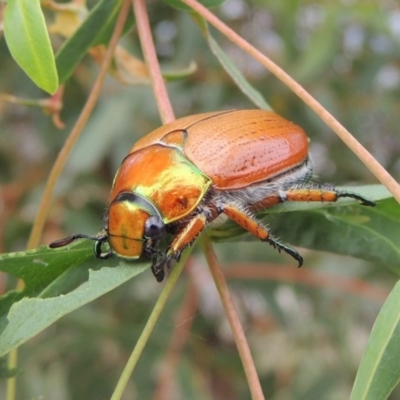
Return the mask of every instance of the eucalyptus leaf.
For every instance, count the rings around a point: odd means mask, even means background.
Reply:
[[[71,75],[77,65],[87,53],[91,47],[102,44],[107,44],[111,37],[120,8],[122,4],[122,0],[111,1],[109,0],[100,0],[91,11],[83,23],[76,31],[63,45],[56,55],[56,59],[57,67],[61,83],[64,83]],[[124,32],[130,30],[133,25],[132,15],[130,14],[125,24]]]
[[[58,79],[54,56],[47,30],[45,20],[40,5],[40,0],[9,0],[4,15],[4,34],[8,47],[13,58],[37,86],[49,93],[54,94],[58,88]]]
[[[198,22],[201,29],[207,40],[210,49],[221,65],[242,92],[259,108],[267,110],[273,110],[259,91],[254,88],[247,80],[240,70],[237,67],[234,62],[223,50],[212,36],[205,20],[201,19],[199,15],[193,14]]]
[[[382,308],[376,320],[368,341],[357,375],[350,400],[383,400],[387,399],[392,391],[398,384],[400,380],[400,305],[400,282],[397,282]]]
[[[144,270],[148,265],[137,265],[133,266],[120,262],[118,267],[114,268],[110,267],[104,267],[98,271],[89,270],[89,280],[68,294],[47,298],[30,298],[26,297],[12,305],[7,315],[0,316],[0,326],[1,330],[0,339],[0,356],[4,355],[14,348],[28,340],[63,316],[106,293],[130,279]]]

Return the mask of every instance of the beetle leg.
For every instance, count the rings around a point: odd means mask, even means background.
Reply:
[[[282,202],[287,201],[295,201],[318,202],[336,202],[340,198],[352,198],[358,200],[362,205],[369,206],[375,206],[375,203],[357,194],[350,192],[344,192],[336,190],[333,186],[325,186],[315,187],[311,186],[311,187],[296,188],[278,192],[279,197]]]
[[[158,258],[160,254],[153,248],[146,250],[152,253],[152,264],[151,269],[153,274],[158,282],[162,282],[165,276],[166,268],[170,268],[173,260],[179,262],[180,257],[183,249],[193,243],[193,242],[205,227],[207,219],[206,213],[199,213],[190,220],[179,233],[177,233],[166,254]]]
[[[192,244],[197,237],[205,227],[207,220],[205,213],[200,213],[191,218],[181,231],[177,234],[172,242],[170,247],[167,252],[167,262],[173,258],[179,261],[180,255],[184,248]]]
[[[165,274],[164,270],[164,266],[166,261],[164,257],[152,264],[151,269],[152,272],[157,281],[158,282],[162,282],[164,279]]]
[[[145,257],[151,261],[151,270],[157,281],[158,282],[162,282],[165,276],[164,271],[164,266],[166,262],[166,258],[164,252],[161,251],[155,248],[157,241],[153,240],[148,240],[144,246],[144,251]]]
[[[252,215],[234,206],[230,205],[223,205],[221,208],[222,212],[231,219],[246,230],[262,241],[266,241],[280,252],[282,250],[293,257],[294,259],[298,261],[299,267],[301,267],[303,263],[303,259],[297,251],[290,247],[275,240],[269,233],[266,227],[260,222]]]
[[[166,268],[170,268],[173,260],[179,261],[183,249],[193,243],[193,242],[205,227],[207,220],[207,216],[205,212],[200,212],[187,222],[183,229],[177,233],[168,250],[167,253],[159,258],[160,254],[152,245],[145,249],[150,255],[152,259],[152,264],[151,269],[153,274],[158,282],[162,282],[165,276],[165,272]]]

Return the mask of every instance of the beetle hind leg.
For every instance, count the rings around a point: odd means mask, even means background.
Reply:
[[[336,202],[340,198],[351,198],[359,201],[363,206],[375,206],[375,203],[355,193],[337,190],[333,185],[315,185],[309,184],[302,187],[297,187],[278,192],[280,202],[291,201],[314,202]]]
[[[272,237],[265,226],[252,215],[248,212],[244,211],[239,208],[232,205],[224,205],[220,208],[222,212],[236,223],[262,241],[267,242],[272,246],[278,250],[279,252],[284,251],[295,259],[298,263],[298,267],[301,267],[303,263],[303,259],[297,251],[289,246],[281,243]]]
[[[365,198],[362,196],[355,193],[349,192],[345,192],[337,191],[338,198],[352,198],[359,201],[361,205],[373,207],[376,206],[376,203],[370,200]]]

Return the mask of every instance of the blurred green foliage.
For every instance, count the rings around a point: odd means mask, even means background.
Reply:
[[[400,5],[391,1],[338,1],[332,2],[263,0],[255,1],[228,0],[213,11],[244,37],[279,64],[332,112],[398,180],[400,175],[400,130],[398,122],[400,75]],[[397,277],[377,263],[324,253],[301,250],[306,259],[305,269],[321,274],[340,276],[353,283],[354,291],[327,285],[298,284],[282,278],[232,279],[230,283],[250,342],[266,397],[277,399],[348,399],[366,341],[384,297],[375,295],[391,289]],[[138,277],[65,317],[22,347],[20,353],[19,398],[78,399],[108,399],[130,352],[140,333],[160,290],[149,270]],[[95,235],[100,227],[114,173],[134,141],[159,126],[160,121],[151,88],[145,85],[123,86],[111,77],[106,82],[99,102],[60,180],[43,239],[43,244],[77,231]],[[66,128],[57,130],[50,117],[39,108],[0,102],[0,251],[5,252],[24,250],[51,165],[81,110],[98,70],[98,65],[89,57],[85,57],[66,84],[61,116]],[[181,324],[193,323],[174,380],[174,399],[249,399],[249,393],[237,352],[203,258],[196,251],[190,264],[197,278],[195,286],[200,295],[195,315]],[[195,74],[168,84],[168,89],[177,117],[218,109],[255,107],[243,95],[214,58],[198,28],[189,15],[159,2],[150,5],[150,18],[163,71],[180,70],[194,60],[198,66]],[[375,179],[332,132],[296,97],[269,73],[216,33],[219,43],[249,80],[264,96],[275,111],[302,126],[311,138],[311,152],[320,182],[351,183],[376,183]],[[177,327],[175,316],[184,299],[188,278],[183,276],[141,359],[126,393],[126,399],[152,399],[172,333]],[[293,264],[290,259],[277,253],[263,243],[216,244],[220,259],[225,264],[243,266],[271,262]],[[2,39],[0,43],[0,92],[24,98],[40,99],[46,96],[17,68]],[[134,29],[121,40],[124,48],[138,57],[142,54]],[[57,35],[51,35],[54,50],[60,49],[64,39]],[[3,278],[2,285],[12,288],[15,282],[10,278]],[[54,20],[53,12],[47,11],[48,25]],[[0,398],[4,398],[5,385],[0,383]],[[369,290],[360,295],[359,285],[365,285]],[[390,399],[400,398],[399,390]]]

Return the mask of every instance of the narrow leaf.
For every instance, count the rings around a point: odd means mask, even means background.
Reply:
[[[68,271],[70,271],[87,261],[93,261],[94,265],[90,267],[94,268],[97,260],[94,258],[91,244],[86,241],[81,241],[67,247],[56,250],[43,246],[39,247],[38,249],[15,253],[4,254],[0,255],[0,270],[23,280],[25,284],[24,292],[31,296],[37,296],[49,285],[56,279]]]
[[[93,8],[83,23],[76,31],[63,45],[56,56],[57,67],[61,83],[64,83],[71,75],[76,66],[86,54],[91,47],[102,44],[107,44],[110,38],[123,0],[109,1],[111,0],[101,0]],[[131,13],[124,27],[124,33],[132,27],[133,21]]]
[[[226,72],[227,72],[235,83],[244,94],[259,108],[269,110],[273,110],[259,91],[254,88],[247,80],[235,64],[212,37],[207,24],[204,20],[199,20],[201,17],[197,15],[195,16],[198,21],[202,31],[206,38],[212,52]]]
[[[55,60],[42,11],[40,7],[40,0],[9,0],[4,15],[4,32],[6,41],[11,54],[14,59],[37,86],[49,93],[53,94],[57,91],[58,85],[58,78],[55,64]]]
[[[211,50],[222,66],[242,92],[260,109],[273,110],[270,106],[266,101],[260,92],[253,87],[247,80],[234,63],[209,34],[208,36],[208,42]]]
[[[25,342],[63,316],[72,311],[104,294],[125,282],[144,270],[148,265],[134,266],[120,263],[119,267],[115,268],[105,267],[98,271],[89,270],[89,280],[70,293],[60,296],[42,299],[43,298],[24,298],[18,302],[12,305],[8,315],[0,318],[0,326],[3,330],[0,336],[0,356],[6,354],[12,349]]]
[[[385,400],[400,381],[400,308],[400,282],[398,282],[390,294],[382,308],[376,320],[368,341],[357,375],[350,400]]]

